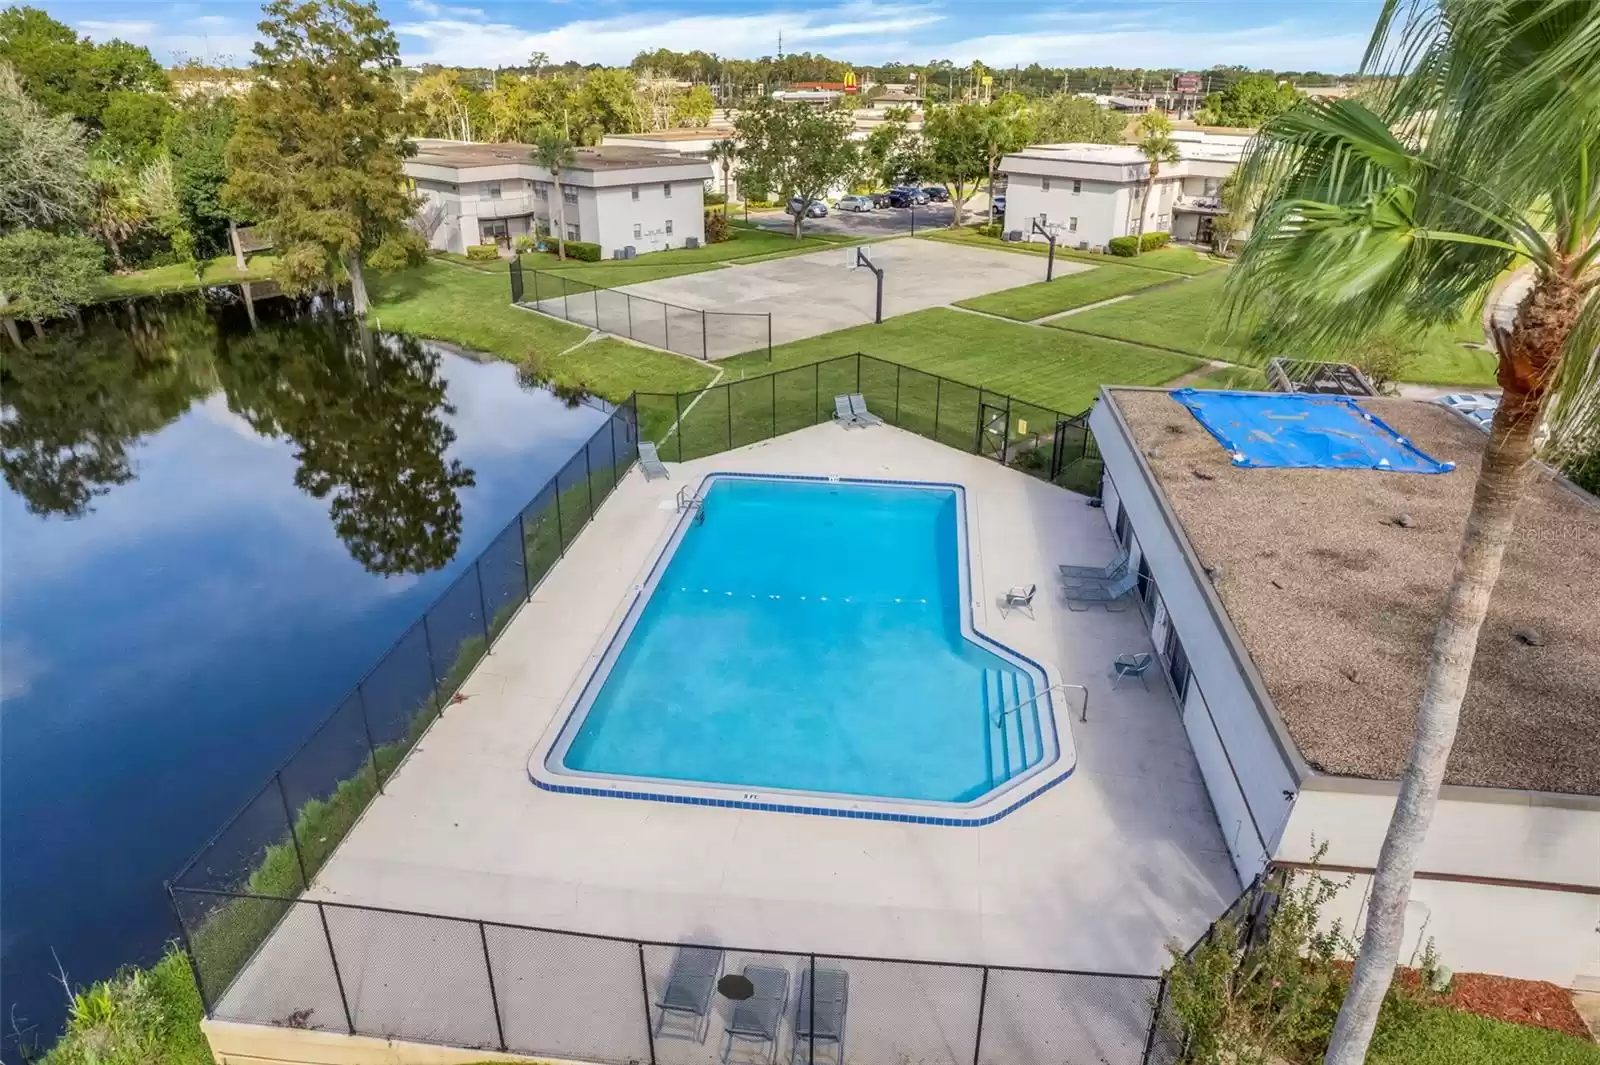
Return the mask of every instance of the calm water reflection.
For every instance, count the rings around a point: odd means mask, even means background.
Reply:
[[[280,300],[257,304],[260,328],[251,329],[242,307],[188,300],[117,309],[0,363],[0,446],[5,486],[0,492],[0,939],[5,1026],[37,1024],[45,1043],[60,1023],[65,1000],[51,981],[53,950],[75,983],[105,975],[122,963],[152,959],[173,930],[159,885],[307,734],[338,698],[605,419],[601,411],[520,386],[510,365],[475,362],[406,337],[372,335],[337,317]]]

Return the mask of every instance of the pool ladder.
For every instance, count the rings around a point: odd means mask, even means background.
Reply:
[[[678,490],[676,498],[676,510],[680,514],[690,511],[694,512],[694,524],[703,524],[704,518],[703,500],[696,495],[690,495],[689,486],[685,485]]]

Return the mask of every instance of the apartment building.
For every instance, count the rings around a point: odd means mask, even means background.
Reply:
[[[544,231],[554,233],[559,212],[564,214],[565,239],[598,243],[606,259],[631,246],[640,254],[704,241],[704,189],[713,172],[705,160],[647,148],[620,145],[577,149],[577,161],[560,174],[562,213],[555,207],[555,184],[549,171],[532,162],[530,145],[417,140],[417,154],[404,163],[405,172],[424,201],[418,216],[432,248],[460,253],[469,245],[496,243],[508,248],[517,237]]]
[[[1137,234],[1142,214],[1144,232],[1164,231],[1180,242],[1211,244],[1213,220],[1221,213],[1220,184],[1238,166],[1248,140],[1247,136],[1180,130],[1173,133],[1181,159],[1159,166],[1153,191],[1146,195],[1149,164],[1137,146],[1075,143],[1032,146],[1003,158],[999,168],[1008,186],[1004,231],[1019,234],[1021,240],[1042,240],[1033,223],[1054,233],[1062,244],[1081,249],[1105,249],[1113,237]]]

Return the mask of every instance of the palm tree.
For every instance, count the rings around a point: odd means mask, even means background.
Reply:
[[[565,261],[565,241],[564,202],[560,179],[561,170],[575,165],[576,155],[572,142],[558,131],[545,127],[536,135],[530,157],[533,162],[551,173],[556,214],[556,234],[559,260]]]
[[[726,214],[731,203],[730,184],[731,168],[738,157],[738,146],[735,140],[728,138],[716,140],[711,146],[710,159],[720,167],[723,176],[724,192],[724,213]]]
[[[1434,0],[1400,11],[1399,0],[1387,0],[1369,43],[1364,72],[1391,75],[1369,101],[1310,102],[1263,125],[1241,169],[1247,184],[1264,195],[1258,221],[1228,282],[1233,321],[1262,323],[1267,342],[1292,336],[1300,351],[1348,351],[1387,322],[1418,327],[1457,320],[1473,309],[1505,268],[1518,265],[1533,281],[1510,324],[1498,322],[1492,336],[1502,394],[1480,468],[1448,595],[1435,631],[1411,748],[1400,778],[1397,800],[1375,870],[1359,956],[1327,1050],[1325,1065],[1356,1065],[1363,1060],[1399,955],[1406,902],[1450,753],[1479,635],[1514,527],[1516,505],[1532,477],[1540,426],[1547,428],[1545,458],[1593,450],[1600,429],[1600,98],[1600,5],[1559,0]]]
[[[1144,233],[1144,221],[1153,193],[1161,162],[1176,163],[1180,157],[1176,144],[1173,140],[1171,120],[1162,112],[1153,110],[1147,112],[1139,119],[1136,145],[1147,160],[1148,168],[1144,199],[1140,206],[1137,227],[1136,255],[1142,253],[1142,240]]]
[[[91,161],[88,171],[89,211],[89,228],[107,244],[116,269],[122,269],[124,265],[120,245],[147,221],[147,215],[139,197],[131,174],[117,162],[98,158]]]

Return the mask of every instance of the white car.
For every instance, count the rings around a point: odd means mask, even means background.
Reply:
[[[868,212],[875,209],[874,201],[871,196],[861,195],[848,195],[839,199],[835,208],[840,211],[861,212]]]
[[[1457,393],[1439,396],[1435,402],[1450,409],[1463,413],[1486,408],[1493,409],[1497,404],[1497,400],[1485,395],[1466,393]]]

